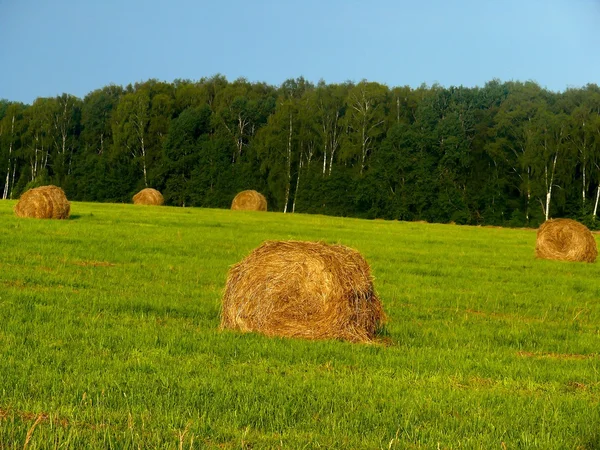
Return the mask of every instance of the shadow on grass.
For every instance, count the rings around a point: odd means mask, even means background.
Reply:
[[[385,324],[380,324],[379,328],[376,330],[375,337],[373,343],[389,347],[393,346],[397,346],[398,344],[392,337]]]
[[[69,217],[70,220],[78,220],[84,217],[88,217],[93,218],[94,216],[93,212],[88,214],[83,214],[85,215],[79,214],[71,214]]]

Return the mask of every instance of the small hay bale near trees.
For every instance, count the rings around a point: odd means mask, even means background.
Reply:
[[[265,197],[260,193],[254,190],[246,190],[237,194],[233,200],[231,206],[231,210],[240,210],[263,211],[267,211],[267,202]]]
[[[374,289],[369,266],[359,252],[341,245],[331,245],[319,242],[285,241],[266,241],[230,269],[223,298],[220,329],[235,329],[245,332],[257,332],[270,336],[279,336],[310,339],[339,339],[354,342],[368,342],[373,340],[386,319],[382,305]]]
[[[22,194],[18,202],[14,208],[15,214],[19,217],[23,217],[47,219],[67,219],[70,214],[70,203],[62,189],[53,185],[49,185],[31,189]]]
[[[597,256],[597,245],[594,237],[588,228],[584,225],[574,220],[568,219],[551,219],[544,222],[537,231],[536,254],[537,258],[567,261],[594,262]]]
[[[162,194],[158,190],[150,188],[145,188],[133,196],[133,203],[137,205],[153,205],[160,206],[164,204],[164,199]]]

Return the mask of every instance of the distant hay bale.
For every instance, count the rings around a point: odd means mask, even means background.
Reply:
[[[242,210],[263,211],[267,211],[267,202],[265,197],[260,193],[254,190],[246,190],[237,194],[233,200],[231,207],[231,210]]]
[[[267,241],[230,269],[223,299],[220,327],[248,332],[257,332],[270,336],[279,336],[312,339],[339,339],[355,342],[368,342],[373,340],[378,330],[386,319],[380,300],[374,290],[369,265],[358,252],[348,247],[317,242],[285,241]]]
[[[576,221],[569,219],[551,219],[543,223],[537,231],[536,254],[538,258],[568,261],[595,262],[597,255],[597,246],[594,237],[588,228],[584,225]]]
[[[19,217],[23,217],[47,219],[68,219],[70,212],[70,204],[63,190],[57,186],[51,185],[34,188],[29,190],[22,195],[14,208],[15,214]]]
[[[133,196],[133,203],[137,205],[155,205],[159,206],[164,204],[164,199],[161,193],[157,190],[150,188],[145,188]]]

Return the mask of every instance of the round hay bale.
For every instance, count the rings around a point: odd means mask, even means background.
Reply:
[[[586,226],[576,221],[569,219],[551,219],[543,223],[537,231],[536,254],[538,258],[568,261],[595,262],[597,255],[597,245],[593,235]]]
[[[68,219],[70,212],[70,204],[63,190],[57,186],[51,185],[34,188],[29,190],[22,195],[14,208],[15,214],[19,217],[24,217],[48,219]]]
[[[317,242],[285,241],[266,241],[230,269],[223,298],[220,327],[248,332],[257,332],[270,336],[279,336],[310,339],[339,339],[355,342],[368,342],[373,340],[378,330],[386,319],[381,303],[374,289],[369,265],[358,252],[348,247]]]
[[[164,204],[164,199],[162,195],[158,190],[150,188],[145,188],[133,196],[133,203],[137,205],[153,205],[160,206]]]
[[[231,206],[231,210],[240,210],[263,211],[267,211],[267,202],[265,197],[260,193],[254,190],[246,190],[237,194],[233,200]]]

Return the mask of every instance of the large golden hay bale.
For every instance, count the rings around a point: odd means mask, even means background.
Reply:
[[[243,332],[259,332],[269,336],[281,336],[311,339],[340,339],[356,342],[367,342],[373,340],[378,329],[385,321],[385,315],[380,300],[375,292],[368,264],[358,252],[345,246],[313,242],[287,241],[266,241],[243,260],[230,269],[222,304],[221,328],[239,329]]]
[[[159,206],[164,204],[164,199],[161,193],[157,190],[150,188],[145,188],[133,196],[133,200],[134,204],[141,205],[155,205]]]
[[[232,210],[242,210],[263,211],[267,211],[267,202],[265,197],[260,193],[254,190],[246,190],[237,194],[233,200],[231,207]]]
[[[69,217],[70,211],[70,204],[63,190],[57,186],[51,185],[34,188],[29,190],[22,195],[14,208],[15,214],[19,217],[41,218],[50,219],[65,219]]]
[[[569,261],[595,262],[597,255],[597,246],[594,237],[588,228],[584,225],[576,221],[569,219],[551,219],[543,223],[539,228],[537,232],[536,255],[538,258]]]

